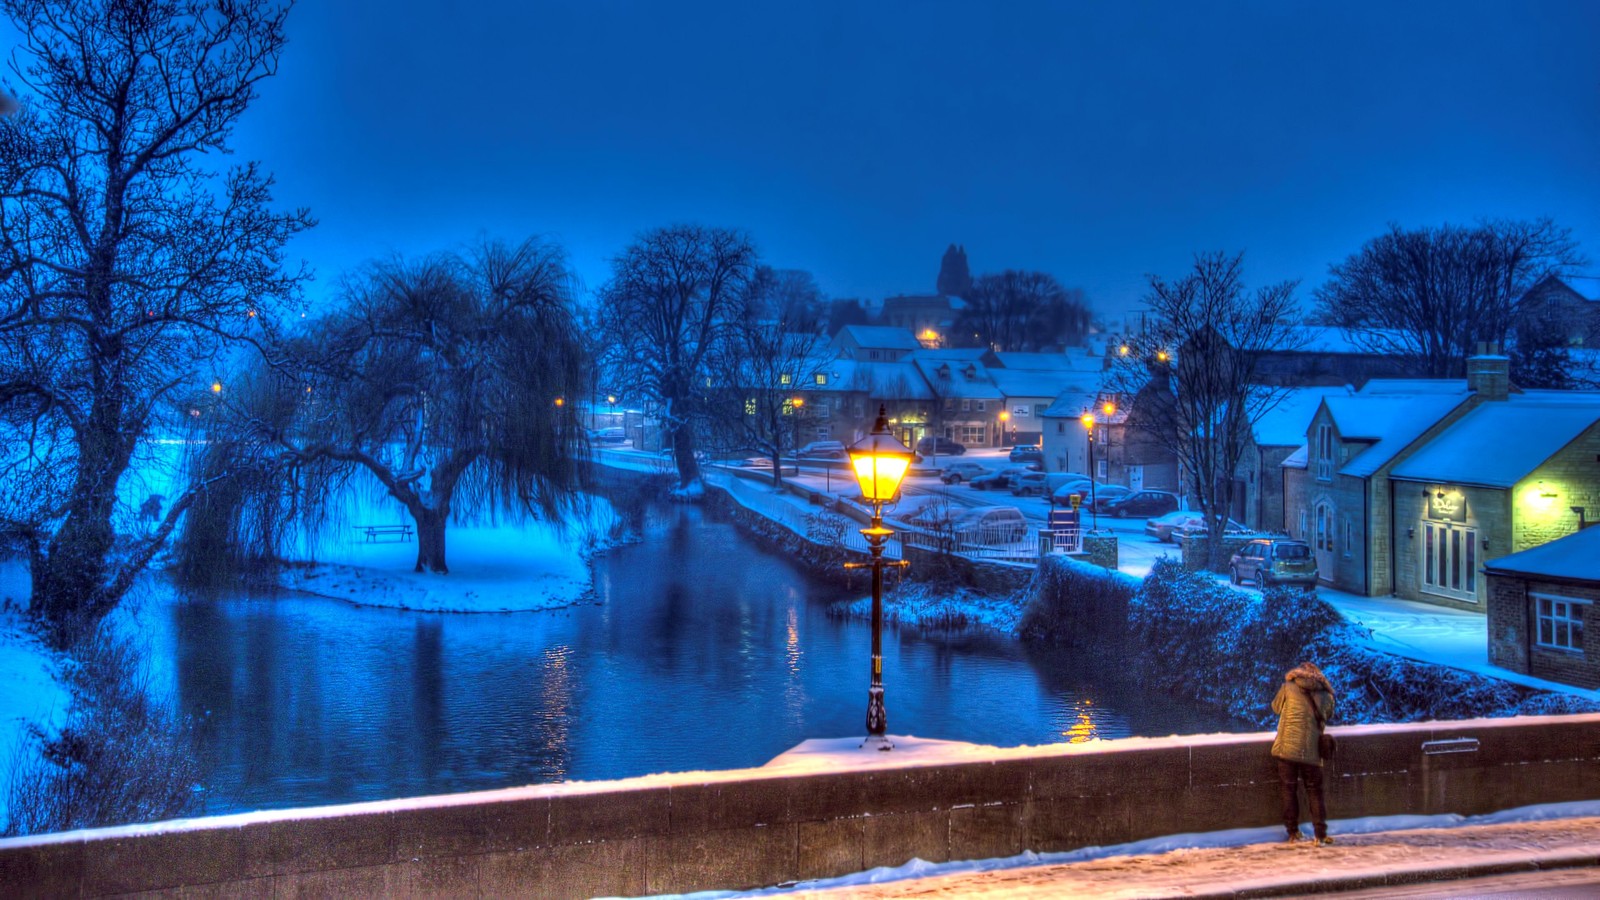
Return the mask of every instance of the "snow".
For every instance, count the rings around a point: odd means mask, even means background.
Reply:
[[[1305,443],[1308,428],[1318,409],[1322,399],[1327,396],[1347,395],[1347,389],[1342,387],[1311,387],[1287,389],[1282,396],[1254,425],[1254,441],[1259,446],[1297,446]]]
[[[1357,477],[1369,476],[1393,459],[1448,413],[1467,400],[1467,394],[1430,393],[1369,395],[1365,390],[1354,395],[1326,397],[1323,402],[1330,411],[1339,433],[1345,439],[1372,440],[1376,442],[1364,449],[1340,469],[1340,473]]]
[[[1600,422],[1600,403],[1528,402],[1516,397],[1509,400],[1484,403],[1465,415],[1392,470],[1392,478],[1510,488],[1584,432]]]
[[[1600,582],[1600,527],[1588,527],[1568,536],[1484,563],[1487,572],[1506,572],[1538,577],[1552,577],[1594,582]]]
[[[0,685],[5,686],[0,692],[0,826],[6,821],[9,783],[18,752],[27,739],[29,724],[36,725],[47,733],[53,733],[64,724],[69,701],[69,693],[56,681],[57,659],[29,632],[23,613],[32,589],[26,569],[21,560],[0,560]]]

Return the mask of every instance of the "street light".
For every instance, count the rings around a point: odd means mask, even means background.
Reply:
[[[796,396],[790,400],[792,410],[795,451],[794,456],[796,463],[797,477],[799,473],[799,457],[801,429],[800,415],[805,403],[804,397]]]
[[[1092,411],[1085,410],[1079,419],[1086,430],[1086,442],[1088,473],[1091,483],[1091,496],[1090,505],[1092,517],[1092,530],[1098,531],[1096,500],[1096,485],[1094,465],[1094,428],[1095,420]]]
[[[861,746],[872,744],[880,751],[892,750],[893,746],[886,736],[886,712],[883,700],[881,635],[882,625],[882,573],[885,565],[905,566],[905,559],[886,563],[883,557],[885,541],[894,532],[882,526],[881,505],[894,497],[915,455],[889,431],[885,405],[880,405],[880,411],[871,433],[848,447],[848,454],[864,500],[872,504],[871,526],[860,531],[867,539],[871,558],[868,563],[846,563],[846,568],[870,568],[872,593],[871,642],[871,675],[866,723],[868,736]]]
[[[1006,444],[1006,428],[1010,415],[1008,411],[1003,410],[998,414],[1001,442],[1002,446]]]

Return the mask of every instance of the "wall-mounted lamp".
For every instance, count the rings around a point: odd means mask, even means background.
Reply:
[[[1580,506],[1571,506],[1571,510],[1579,515],[1579,523],[1578,527],[1580,531],[1587,527],[1591,523],[1586,520],[1586,507]]]

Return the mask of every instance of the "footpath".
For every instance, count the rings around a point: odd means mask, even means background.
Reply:
[[[786,892],[785,896],[825,898],[910,898],[941,897],[1018,898],[1192,898],[1279,897],[1355,893],[1376,897],[1461,897],[1465,896],[1576,897],[1600,895],[1600,819],[1592,817],[1342,834],[1329,846],[1259,842],[1236,846],[1198,848],[965,872],[880,883],[859,883]]]

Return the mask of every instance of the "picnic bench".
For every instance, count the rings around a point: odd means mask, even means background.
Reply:
[[[360,525],[354,526],[365,535],[365,542],[409,542],[412,535],[412,526],[408,524],[395,524],[393,525]]]

